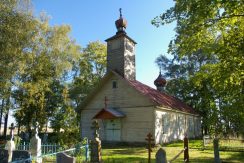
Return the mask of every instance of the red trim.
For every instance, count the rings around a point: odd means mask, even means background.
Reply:
[[[115,119],[120,117],[117,117],[111,113],[104,109],[103,109],[97,113],[93,118],[94,119]]]

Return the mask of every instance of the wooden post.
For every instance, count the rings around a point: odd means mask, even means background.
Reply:
[[[101,142],[99,138],[98,129],[99,131],[99,126],[97,121],[93,121],[91,129],[95,130],[94,131],[94,137],[92,141],[91,139],[91,147],[90,156],[91,154],[90,161],[92,163],[98,163],[102,162],[101,153]]]
[[[152,139],[152,135],[150,132],[147,136],[147,137],[148,138],[144,139],[148,141],[148,163],[152,162],[151,161],[151,156],[152,148],[151,150],[152,141],[154,141],[153,137]]]
[[[184,140],[184,162],[189,162],[189,151],[188,140],[187,135],[185,135]]]

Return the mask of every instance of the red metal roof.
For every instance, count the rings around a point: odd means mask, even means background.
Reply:
[[[116,110],[111,108],[108,108],[104,109],[104,108],[98,112],[93,118],[94,119],[113,119],[125,117],[126,116],[122,113]]]
[[[165,93],[159,92],[159,91],[144,84],[138,81],[134,80],[128,80],[124,78],[120,75],[114,71],[111,71],[107,73],[102,80],[101,84],[92,92],[80,106],[81,108],[81,106],[84,108],[99,90],[103,85],[111,76],[113,74],[119,77],[127,83],[134,88],[140,93],[148,98],[154,103],[155,103],[155,106],[164,106],[164,107],[180,111],[193,114],[198,114],[193,108],[188,105],[177,98],[172,96]],[[106,113],[108,113],[110,114],[107,110]],[[105,112],[100,112],[103,113]]]
[[[180,111],[189,113],[193,114],[197,114],[197,113],[194,109],[177,98],[176,98],[165,93],[161,92],[146,85],[138,81],[134,80],[125,80],[138,91],[142,94],[146,96],[150,99],[155,103],[160,106],[163,106]]]

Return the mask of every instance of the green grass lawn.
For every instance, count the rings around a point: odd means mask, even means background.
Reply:
[[[102,159],[104,163],[147,163],[148,161],[148,155],[146,147],[119,146],[103,146],[102,149]],[[213,150],[202,150],[202,140],[190,140],[189,145],[190,150],[189,151],[190,162],[195,163],[213,163],[214,161],[214,157]],[[221,151],[220,154],[221,159],[223,163],[244,163],[244,152],[239,152]],[[183,148],[183,143],[184,142],[180,141],[179,142],[175,142],[164,146],[163,147],[166,151],[167,156],[167,160],[169,161],[180,152]],[[157,151],[160,147],[154,147],[151,155],[152,161],[150,162],[154,163],[155,161],[155,155]],[[56,158],[55,157],[53,158],[46,158],[42,161],[45,163],[52,163],[56,162]],[[83,152],[82,156],[76,158],[76,163],[83,163],[84,161],[84,154]],[[176,163],[182,163],[183,161],[183,154],[181,154],[179,158],[174,161]]]
[[[102,158],[105,163],[129,163],[127,162],[136,163],[143,163],[148,161],[148,156],[147,149],[144,147],[135,147],[123,146],[121,147],[115,147],[111,148],[107,147],[103,147],[102,154]],[[189,145],[190,148],[189,153],[190,158],[190,162],[201,163],[209,163],[214,162],[214,157],[213,150],[201,150],[201,142],[200,140],[198,141],[191,141]],[[222,151],[221,150],[220,155],[222,162],[244,163],[244,152],[226,152]],[[163,147],[166,151],[168,161],[170,160],[176,155],[183,149],[183,143],[181,142],[177,142],[175,143],[169,144]],[[161,147],[154,147],[153,150],[151,157],[152,157],[152,162],[155,162],[155,157],[156,151]],[[175,162],[183,162],[183,154],[181,154],[179,158],[174,161]]]

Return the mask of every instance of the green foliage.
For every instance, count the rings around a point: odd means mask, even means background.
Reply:
[[[74,78],[73,82],[70,86],[71,97],[75,103],[76,106],[79,106],[91,90],[99,81],[103,76],[105,74],[106,68],[106,56],[107,52],[106,45],[98,41],[94,42],[92,42],[88,44],[86,48],[84,48],[81,54],[80,59],[78,65],[76,65],[76,74]]]
[[[244,47],[244,5],[243,1],[198,1],[192,0],[188,1],[180,0],[176,0],[175,5],[164,13],[153,20],[152,24],[158,26],[177,21],[176,31],[176,35],[169,45],[169,52],[178,58],[179,58],[179,64],[186,57],[191,65],[190,57],[200,58],[203,57],[208,59],[212,58],[214,62],[204,62],[198,68],[196,65],[194,74],[188,74],[185,80],[187,83],[185,92],[183,89],[186,83],[182,83],[181,88],[184,92],[180,92],[180,95],[188,93],[193,96],[192,100],[197,104],[201,104],[198,108],[206,121],[204,123],[209,127],[209,131],[217,136],[222,133],[236,132],[236,134],[243,133],[244,129],[244,93],[243,95],[244,87]],[[188,90],[188,86],[195,86],[192,89]],[[197,95],[197,99],[193,98]]]
[[[14,136],[14,140],[15,146],[18,146],[21,142],[22,138],[21,140],[21,137],[17,136]]]
[[[18,74],[18,83],[16,83],[17,88],[15,91],[15,95],[16,99],[19,104],[18,109],[16,112],[15,116],[21,125],[26,125],[29,130],[34,120],[35,121],[38,121],[42,128],[48,121],[50,117],[54,114],[55,110],[59,108],[64,102],[65,96],[64,98],[62,94],[64,87],[64,78],[67,73],[72,70],[72,65],[78,57],[79,52],[79,48],[68,35],[70,31],[70,26],[57,26],[51,27],[48,25],[48,21],[44,17],[42,21],[36,20],[37,24],[35,26],[37,33],[32,41],[32,47],[26,52],[25,57],[24,63],[22,66],[22,72]]]
[[[2,0],[0,3],[0,63],[0,88],[1,110],[1,116],[0,118],[2,122],[2,115],[4,115],[6,120],[8,119],[8,114],[9,110],[14,104],[11,96],[13,87],[14,87],[16,80],[16,76],[21,70],[21,66],[25,58],[25,53],[32,43],[33,38],[35,33],[35,26],[36,22],[33,18],[30,10],[22,10],[22,6],[29,6],[29,1],[6,0]],[[6,132],[7,127],[7,123],[5,123],[4,127]]]
[[[78,63],[81,49],[69,35],[71,29],[68,25],[56,26],[51,27],[46,16],[42,14],[40,18],[34,17],[31,11],[31,7],[29,2],[24,0],[19,1],[15,0],[4,0],[0,2],[0,78],[0,97],[2,104],[2,109],[9,110],[9,108],[14,108],[16,121],[21,126],[25,126],[29,132],[35,121],[38,121],[41,126],[41,130],[51,119],[53,120],[56,114],[60,115],[62,110],[67,115],[65,115],[60,128],[67,130],[67,134],[78,133],[76,117],[73,107],[69,98],[69,94],[66,83],[69,79],[69,75],[73,73],[73,69]],[[56,125],[54,128],[58,128]]]
[[[19,5],[17,0],[4,0],[0,2],[0,50],[0,87],[2,92],[5,87],[9,87],[9,82],[19,69],[20,64],[24,57],[24,51],[31,45],[31,41],[33,37],[35,21],[33,19],[31,13],[18,10]]]

